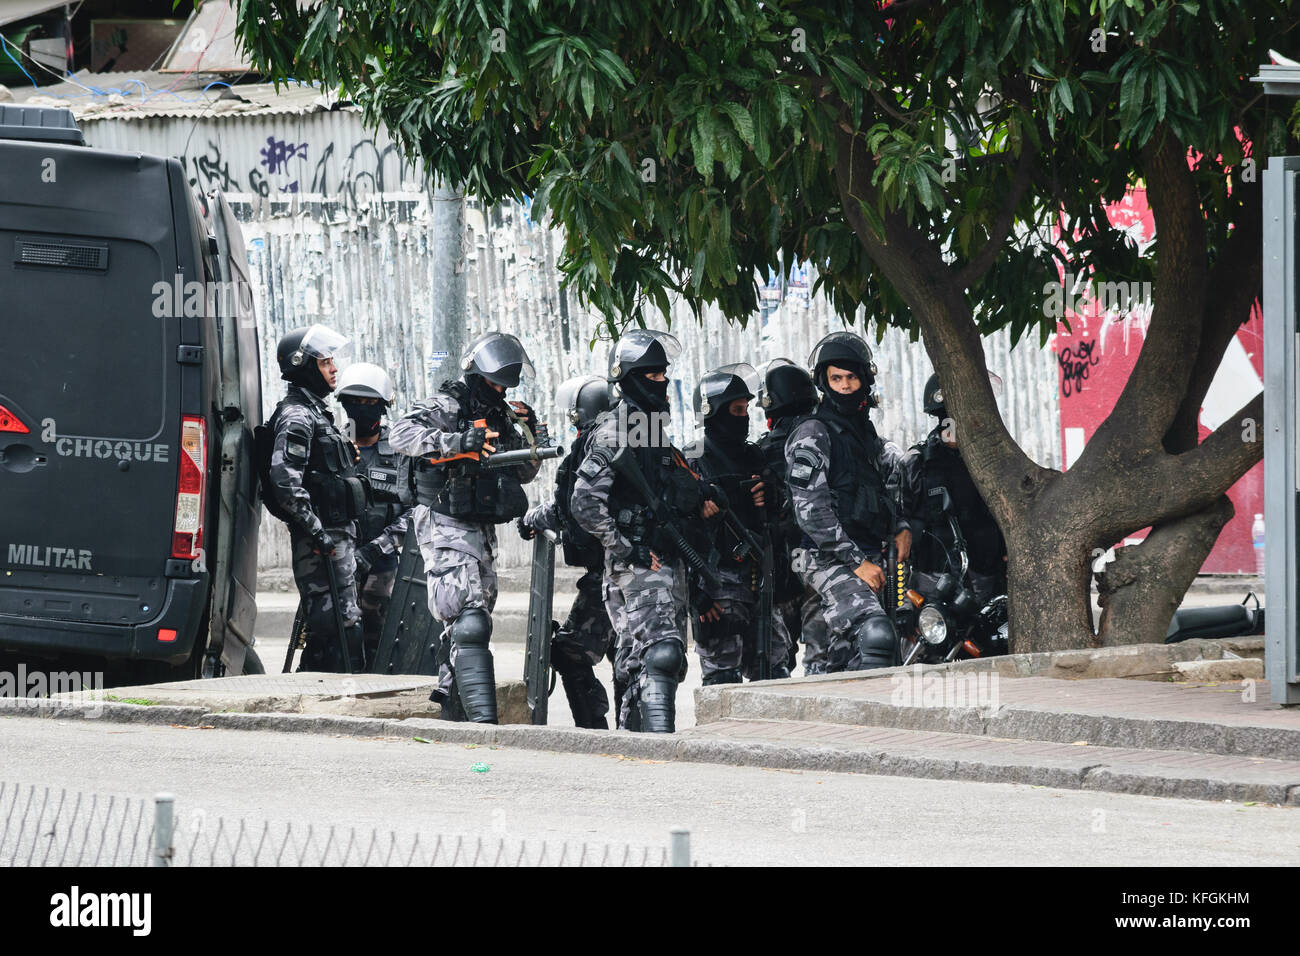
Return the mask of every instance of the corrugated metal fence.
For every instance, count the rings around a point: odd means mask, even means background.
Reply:
[[[86,122],[87,140],[94,146],[179,156],[198,187],[218,186],[234,194],[246,237],[263,344],[264,407],[269,411],[284,393],[274,361],[274,345],[287,328],[319,321],[355,338],[354,360],[371,361],[388,369],[398,389],[397,413],[449,376],[464,342],[490,328],[514,332],[523,340],[537,368],[537,379],[519,392],[548,420],[563,443],[571,436],[552,406],[555,387],[568,376],[603,371],[609,343],[599,340],[599,320],[560,288],[555,262],[562,237],[533,221],[523,204],[488,209],[420,188],[420,173],[401,163],[386,136],[366,131],[350,109],[297,116],[260,115],[199,120],[167,118]],[[683,356],[673,371],[674,438],[687,442],[693,437],[692,390],[702,373],[720,364],[785,356],[802,363],[823,334],[844,327],[825,299],[808,295],[809,277],[804,275],[766,298],[764,312],[742,329],[709,312],[701,326],[682,303],[675,304],[671,329],[683,342]],[[1061,466],[1056,360],[1032,341],[1013,348],[1003,332],[984,340],[988,365],[1006,381],[1002,405],[1010,429],[1031,457],[1047,466]],[[923,436],[932,423],[920,410],[923,384],[932,369],[923,347],[891,329],[876,349],[885,404],[876,421],[882,434],[905,447]],[[259,558],[262,567],[285,567],[289,561],[287,536],[277,522],[264,522]],[[502,528],[502,566],[524,564],[528,553],[511,529]],[[464,322],[446,320],[449,285],[464,283]],[[532,496],[548,493],[552,464],[533,487]],[[458,251],[442,232],[450,221],[461,236]]]

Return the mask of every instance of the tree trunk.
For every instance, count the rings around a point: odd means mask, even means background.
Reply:
[[[1008,599],[1010,648],[1013,653],[1036,652],[1088,647],[1094,642],[1090,594],[1091,568],[1084,515],[1077,507],[1057,508],[1049,493],[1035,501],[1026,520],[1014,523],[1008,535]]]
[[[1116,548],[1116,557],[1099,576],[1100,600],[1102,611],[1097,641],[1102,646],[1163,642],[1172,616],[1214,545],[1221,530],[1236,512],[1230,500],[1224,495],[1207,508],[1184,518],[1154,528],[1142,544]]]

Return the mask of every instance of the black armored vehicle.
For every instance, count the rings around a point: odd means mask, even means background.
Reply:
[[[251,429],[262,420],[258,344],[242,234],[223,196],[194,192],[176,159],[89,149],[68,110],[0,104],[0,651],[43,661],[99,662],[121,682],[261,672],[253,644],[256,549],[260,518]]]

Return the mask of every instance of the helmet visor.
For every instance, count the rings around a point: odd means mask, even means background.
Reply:
[[[835,332],[827,335],[815,346],[808,360],[808,367],[815,370],[821,364],[836,364],[836,360],[861,363],[870,374],[875,375],[872,351],[867,343],[858,335],[847,332]]]
[[[462,357],[461,364],[463,372],[480,374],[490,382],[507,387],[516,387],[523,379],[531,379],[535,374],[535,370],[520,340],[512,334],[493,332],[484,335],[472,342]]]
[[[758,391],[759,379],[757,371],[747,363],[737,363],[712,370],[704,375],[696,391],[696,411],[702,416],[708,416],[719,410],[720,405],[739,399],[754,399]]]
[[[315,359],[333,358],[337,359],[346,358],[351,352],[351,340],[346,337],[323,325],[316,324],[310,327],[297,348],[305,356]]]
[[[665,332],[638,328],[629,331],[620,337],[611,350],[609,372],[610,378],[618,379],[629,369],[656,367],[661,361],[670,366],[681,353],[681,345],[675,336]]]

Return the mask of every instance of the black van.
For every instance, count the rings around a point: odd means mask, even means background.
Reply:
[[[135,677],[152,680],[262,672],[252,645],[255,611],[257,535],[260,521],[251,429],[261,420],[260,361],[242,234],[223,196],[195,194],[176,160],[87,148],[69,110],[0,105],[0,649],[43,659],[96,658]]]

